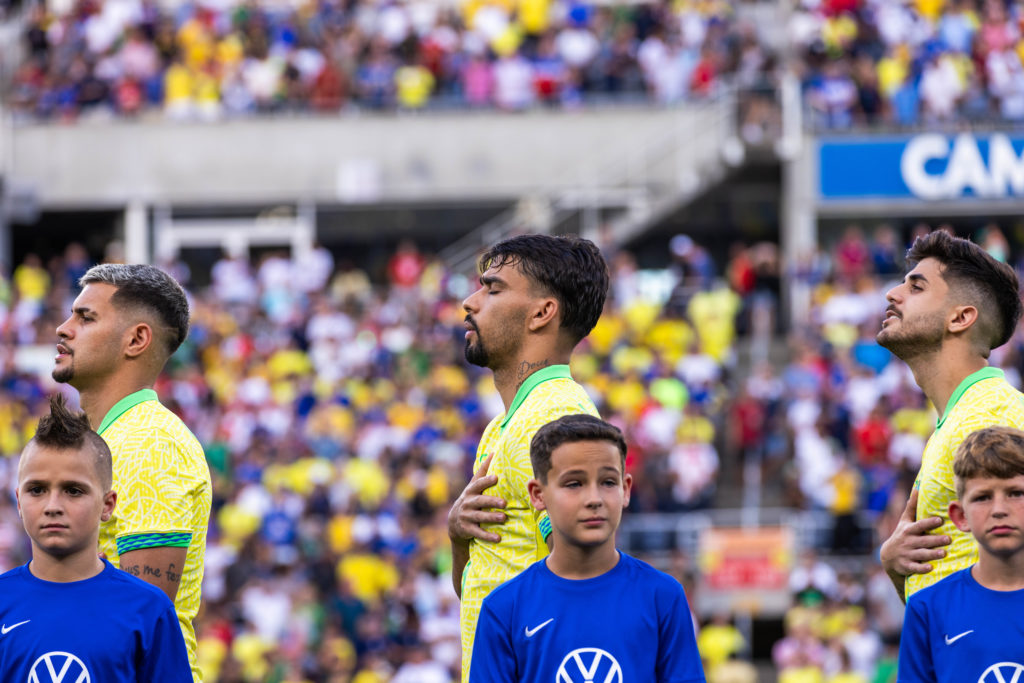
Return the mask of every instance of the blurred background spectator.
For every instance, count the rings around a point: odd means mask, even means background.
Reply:
[[[214,266],[209,288],[192,288],[183,264],[170,265],[189,288],[194,310],[193,330],[156,388],[167,405],[180,414],[206,447],[216,487],[201,615],[198,620],[201,653],[210,681],[452,680],[458,670],[458,603],[451,588],[445,521],[448,504],[465,484],[481,429],[501,407],[490,380],[462,359],[462,301],[469,285],[411,242],[404,242],[378,274],[340,265],[322,248],[300,264],[284,253],[224,257]],[[677,283],[664,301],[641,293],[629,283],[637,272],[630,254],[613,254],[612,292],[606,312],[574,358],[574,374],[593,395],[603,416],[624,428],[630,446],[627,467],[635,476],[633,510],[676,513],[736,505],[746,481],[742,466],[755,468],[762,504],[816,510],[831,520],[795,563],[789,582],[793,603],[771,657],[780,672],[820,671],[826,680],[868,680],[891,664],[903,608],[870,554],[897,519],[935,419],[905,367],[872,342],[884,309],[884,292],[902,266],[891,228],[866,231],[852,225],[825,264],[814,293],[813,325],[790,334],[790,353],[779,347],[754,364],[748,316],[757,278],[745,273],[759,260],[760,245],[734,245],[730,265],[712,263],[696,242],[672,239],[676,260],[663,272]],[[0,453],[0,569],[25,561],[27,548],[10,494],[17,455],[56,384],[15,364],[12,349],[38,344],[47,348],[74,292],[74,279],[91,261],[78,244],[45,261],[30,254],[0,281]],[[741,675],[752,645],[734,637],[725,613],[701,634],[712,667]],[[1020,332],[991,359],[1018,378],[1022,356]],[[993,249],[1007,249],[995,226],[987,227]],[[764,287],[762,305],[774,316],[774,291]],[[675,572],[690,586],[695,576],[685,563]]]

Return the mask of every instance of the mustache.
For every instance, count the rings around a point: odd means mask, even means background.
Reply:
[[[479,335],[479,329],[474,319],[468,314],[464,317],[464,322],[472,326],[472,327]]]

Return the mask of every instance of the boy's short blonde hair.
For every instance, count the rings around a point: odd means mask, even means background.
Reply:
[[[984,477],[1007,479],[1024,474],[1024,431],[1006,426],[993,426],[976,431],[967,436],[956,451],[953,468],[955,477],[956,491],[958,499],[963,498],[967,480]]]

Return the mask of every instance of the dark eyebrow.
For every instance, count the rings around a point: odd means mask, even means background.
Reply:
[[[94,309],[84,306],[80,306],[72,309],[72,312],[76,314],[81,315],[88,313],[95,313]]]
[[[490,286],[495,284],[506,285],[505,281],[500,278],[496,276],[490,275],[482,275],[479,280],[482,286]]]
[[[64,487],[73,486],[85,489],[92,489],[88,482],[72,480],[62,480],[55,483],[58,486]],[[20,485],[25,486],[34,486],[38,485],[47,486],[52,483],[48,481],[38,480],[27,480]]]
[[[564,471],[560,476],[568,476],[570,475],[577,476],[581,474],[588,474],[585,468],[580,467]],[[609,472],[613,472],[617,474],[621,474],[621,470],[619,468],[611,466],[603,466],[599,469],[598,474],[601,475]]]
[[[919,273],[909,273],[906,278],[909,281],[916,281],[921,282],[928,283],[927,278],[923,275]]]

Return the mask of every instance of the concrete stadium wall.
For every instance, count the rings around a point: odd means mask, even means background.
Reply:
[[[700,139],[700,108],[642,108],[575,112],[538,111],[521,114],[487,113],[438,113],[310,118],[271,118],[209,123],[187,123],[168,121],[84,121],[77,124],[18,124],[11,130],[7,173],[13,182],[33,189],[42,208],[120,207],[136,201],[148,204],[256,203],[299,200],[338,203],[373,203],[430,199],[510,199],[535,190],[580,187],[597,182],[598,176],[622,175],[672,130],[676,138]]]

